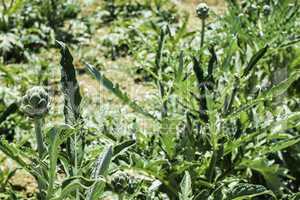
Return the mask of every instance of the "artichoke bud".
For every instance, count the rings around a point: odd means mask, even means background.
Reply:
[[[122,193],[122,192],[126,191],[127,187],[128,189],[129,178],[127,174],[128,173],[121,172],[117,172],[119,173],[116,173],[112,176],[111,183],[112,186],[114,191],[118,193]]]
[[[209,14],[209,8],[206,3],[201,3],[197,6],[196,11],[196,13],[199,18],[203,20],[207,18]]]
[[[36,86],[26,91],[26,94],[23,96],[21,104],[21,110],[27,115],[32,118],[41,118],[47,114],[49,110],[50,107],[49,96],[45,89],[44,88],[39,86]]]
[[[271,12],[271,7],[268,5],[264,5],[263,8],[263,12],[264,16],[269,16]]]

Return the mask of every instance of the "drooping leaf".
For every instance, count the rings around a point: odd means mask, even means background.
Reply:
[[[144,115],[153,119],[155,119],[155,117],[149,113],[147,112],[140,106],[135,102],[130,99],[128,95],[119,88],[119,85],[115,84],[110,80],[103,75],[91,65],[90,64],[86,64],[86,66],[89,72],[95,77],[97,81],[103,85],[104,87],[110,91],[116,96],[125,104],[127,105],[134,110],[134,111]]]
[[[265,54],[267,51],[269,47],[269,45],[266,45],[265,47],[261,49],[252,57],[244,70],[242,77],[243,77],[249,74],[249,73],[257,63]]]

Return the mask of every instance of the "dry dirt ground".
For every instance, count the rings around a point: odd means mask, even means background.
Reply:
[[[128,68],[133,67],[133,62],[131,58],[127,57],[128,58],[121,58],[115,61],[103,60],[105,66],[109,66],[104,69],[104,73],[115,82],[118,82],[123,89],[128,92],[130,96],[134,99],[139,101],[143,101],[143,97],[152,92],[152,87],[140,83],[136,83],[129,72]],[[172,0],[177,3],[179,10],[189,12],[190,16],[189,23],[191,28],[192,27],[200,25],[199,21],[196,17],[194,11],[197,4],[201,2],[206,2],[214,12],[219,13],[224,12],[224,7],[225,3],[224,0],[209,0],[205,1],[195,0]],[[111,103],[119,104],[114,97],[110,94],[103,88],[99,86],[98,82],[88,76],[89,75],[84,74],[78,77],[80,84],[83,89],[84,95],[88,96],[93,97],[98,94],[100,98],[100,101],[107,101]],[[11,180],[12,186],[24,193],[24,199],[32,199],[33,194],[36,190],[36,183],[32,176],[31,176],[23,170],[18,170],[15,176]],[[101,1],[93,1],[96,2],[89,6],[83,8],[83,15],[87,16],[95,10]],[[8,167],[15,167],[15,164],[11,164],[11,160],[8,166],[2,166],[3,170],[7,170]],[[103,34],[107,31],[99,29],[95,34],[96,35]],[[80,67],[79,60],[76,60],[76,55],[73,55],[75,59],[75,65]],[[55,60],[55,62],[59,63],[59,56],[54,58],[50,58]],[[93,48],[92,45],[87,48]],[[96,43],[92,42],[91,45]],[[124,69],[124,65],[127,66]],[[77,52],[72,52],[75,54]],[[58,53],[55,54],[59,55]],[[0,158],[1,160],[1,153]]]

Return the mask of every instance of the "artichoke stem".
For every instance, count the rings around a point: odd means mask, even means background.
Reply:
[[[205,18],[201,19],[202,23],[201,38],[201,40],[200,47],[202,48],[204,44],[205,29],[205,19],[203,19]]]
[[[42,129],[42,125],[43,121],[42,118],[36,118],[34,119],[35,129],[37,143],[37,147],[39,155],[39,158],[42,160],[43,155],[46,150],[46,149],[43,142]],[[38,195],[39,198],[37,198],[42,200],[45,199],[45,195],[44,195],[43,191],[45,188],[45,186],[39,179],[38,177],[38,186],[40,193]],[[40,169],[39,169],[42,176],[43,176],[43,173],[42,166],[40,166]]]
[[[123,200],[124,199],[124,195],[123,194],[119,194],[119,196],[118,194],[119,200]]]
[[[41,118],[38,118],[34,120],[35,126],[35,130],[37,143],[37,147],[40,159],[43,155],[46,149],[45,148],[43,140],[42,131],[42,123],[43,123]]]

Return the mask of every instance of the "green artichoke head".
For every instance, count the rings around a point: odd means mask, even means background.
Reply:
[[[202,3],[198,4],[198,5],[196,9],[196,13],[199,18],[203,20],[207,18],[209,15],[209,8],[206,3]]]
[[[21,110],[27,115],[32,118],[41,118],[45,116],[48,112],[50,108],[50,100],[49,95],[43,87],[39,86],[35,86],[28,90],[27,90],[25,95],[23,96],[21,104]]]
[[[111,180],[111,184],[115,192],[120,193],[124,192],[128,187],[129,182],[129,178],[127,173],[123,172],[118,172],[114,174],[113,175]]]
[[[268,5],[264,5],[263,8],[263,12],[264,16],[269,16],[271,12],[271,7]]]

